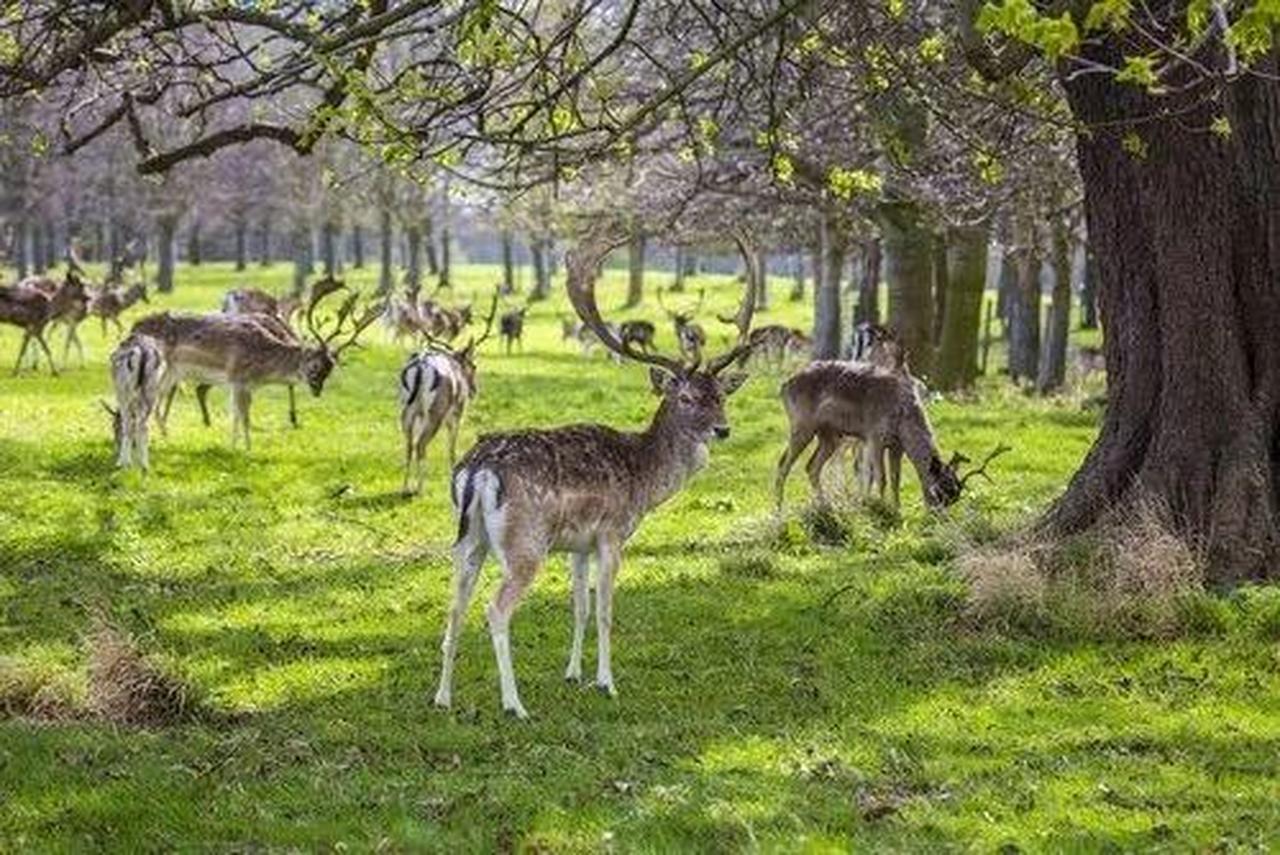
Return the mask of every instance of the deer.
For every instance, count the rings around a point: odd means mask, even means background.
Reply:
[[[16,286],[0,288],[0,322],[20,327],[25,332],[12,374],[18,374],[30,343],[34,340],[44,353],[52,374],[56,376],[58,371],[44,336],[45,329],[52,322],[83,309],[86,294],[83,282],[76,273],[68,272],[61,286],[43,281],[38,283],[27,280]]]
[[[589,357],[599,340],[594,331],[581,321],[576,321],[561,317],[562,333],[562,341],[577,341],[582,357]],[[622,358],[617,352],[606,349],[611,359],[616,363],[622,363]],[[616,337],[620,336],[620,327],[614,323],[606,324]]]
[[[112,418],[117,467],[128,468],[135,462],[144,471],[149,470],[149,435],[148,424],[159,398],[159,386],[164,367],[164,360],[160,344],[148,335],[134,334],[122,341],[111,356],[111,373],[116,395],[116,407],[112,408],[103,401],[103,406]]]
[[[291,296],[275,297],[264,291],[252,288],[237,288],[224,295],[221,309],[224,314],[251,318],[264,328],[268,333],[283,341],[297,343],[302,342],[292,327],[291,318],[301,306],[301,299]],[[208,427],[211,423],[206,400],[211,384],[198,384],[195,390],[204,425]],[[287,384],[289,425],[299,427],[296,404],[295,384]]]
[[[529,308],[525,306],[520,308],[504,312],[500,319],[500,334],[507,355],[511,354],[513,343],[519,345],[520,353],[524,352],[522,339],[525,316]]]
[[[573,636],[565,679],[581,680],[583,643],[589,614],[588,575],[592,556],[596,565],[597,687],[610,697],[617,695],[610,661],[614,587],[624,546],[646,515],[677,492],[707,462],[710,443],[730,436],[724,402],[748,379],[745,373],[724,373],[750,345],[746,341],[755,302],[748,292],[740,310],[740,344],[712,360],[674,358],[627,344],[603,320],[596,304],[595,285],[604,257],[627,239],[623,231],[587,237],[566,255],[567,290],[576,314],[605,346],[624,359],[649,366],[652,389],[661,400],[647,429],[623,432],[601,424],[579,424],[550,429],[527,429],[481,436],[452,471],[452,499],[459,519],[454,551],[454,593],[442,643],[442,664],[435,705],[450,708],[458,639],[486,555],[494,552],[502,571],[501,583],[486,612],[498,669],[502,709],[520,719],[528,717],[516,685],[509,636],[513,613],[551,551],[571,554]]]
[[[619,326],[619,335],[622,340],[642,350],[651,350],[655,345],[656,328],[652,322],[645,320],[632,320],[622,322]]]
[[[486,321],[484,331],[479,338],[472,337],[462,349],[454,350],[447,341],[429,340],[428,349],[410,356],[399,376],[400,421],[405,443],[405,470],[402,494],[410,497],[421,491],[425,478],[425,448],[443,425],[447,429],[448,455],[450,471],[456,463],[456,443],[458,430],[467,406],[477,393],[475,357],[479,347],[490,335],[498,298],[496,291],[492,307]]]
[[[141,319],[132,331],[153,336],[161,345],[166,365],[160,386],[160,397],[171,401],[173,388],[187,377],[207,384],[224,384],[231,387],[232,419],[232,447],[242,436],[246,450],[250,450],[250,403],[253,389],[261,385],[306,383],[317,398],[343,353],[357,342],[359,335],[382,314],[381,306],[369,307],[347,332],[344,328],[354,318],[359,292],[352,292],[341,304],[332,331],[320,333],[313,314],[322,299],[347,287],[337,280],[323,279],[315,285],[305,314],[306,327],[313,341],[283,340],[264,326],[259,317],[216,314],[201,316],[171,315],[167,312]],[[156,411],[163,431],[167,418],[167,406]],[[334,347],[334,341],[345,333],[344,341]]]
[[[107,336],[107,326],[109,321],[114,324],[118,333],[123,335],[123,327],[118,317],[126,310],[138,302],[150,303],[145,283],[139,282],[129,287],[106,287],[93,294],[88,300],[87,314],[100,318],[103,336]]]
[[[660,287],[657,293],[660,306],[672,322],[681,355],[685,360],[696,360],[706,344],[706,334],[704,328],[694,320],[705,299],[705,289],[700,289],[697,303],[691,311],[673,311],[667,308],[663,300],[663,291]]]
[[[894,506],[898,506],[901,457],[905,453],[917,470],[927,506],[936,510],[954,504],[972,476],[985,475],[986,465],[1010,448],[1001,445],[976,469],[962,476],[958,468],[969,459],[957,452],[944,464],[914,379],[907,373],[864,362],[825,360],[813,362],[784,382],[781,392],[790,427],[788,446],[778,462],[774,485],[776,508],[782,510],[785,482],[793,464],[816,437],[819,444],[805,466],[818,503],[826,503],[821,481],[822,469],[844,439],[852,436],[866,445],[867,485],[884,482],[883,470],[886,452],[889,458],[889,476]]]

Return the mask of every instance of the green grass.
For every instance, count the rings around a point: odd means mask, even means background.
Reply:
[[[104,364],[111,345],[88,325],[89,364],[56,377],[0,377],[0,672],[44,673],[73,695],[82,681],[92,615],[101,610],[201,694],[220,719],[145,731],[85,722],[0,721],[0,850],[329,848],[461,851],[516,847],[561,850],[1018,848],[1040,850],[1264,848],[1280,841],[1280,610],[1263,594],[1214,602],[1245,617],[1160,642],[1004,634],[966,620],[963,586],[951,567],[960,531],[985,535],[1022,523],[1060,491],[1097,429],[1076,398],[1036,402],[992,382],[975,398],[931,406],[943,449],[979,453],[1004,439],[1016,447],[996,465],[997,485],[980,485],[942,520],[924,514],[910,474],[902,520],[859,511],[819,525],[801,513],[808,495],[802,472],[792,477],[787,521],[772,520],[767,487],[786,433],[774,375],[755,376],[728,407],[734,433],[687,488],[647,519],[627,550],[615,608],[616,701],[561,681],[571,627],[565,561],[553,558],[513,622],[516,667],[530,722],[500,716],[495,668],[479,601],[463,635],[453,713],[430,707],[449,592],[451,524],[441,444],[430,450],[431,477],[423,497],[403,501],[394,378],[404,354],[378,333],[336,373],[322,398],[301,400],[302,429],[288,428],[283,389],[257,395],[253,453],[232,453],[224,397],[215,401],[215,428],[203,429],[190,394],[176,401],[170,438],[155,438],[149,477],[113,470],[106,418],[95,400],[111,393]],[[587,419],[639,427],[654,407],[643,369],[581,358],[559,340],[559,301],[533,309],[523,356],[504,357],[492,341],[481,355],[480,396],[464,428],[463,447],[480,431]],[[214,264],[180,271],[178,292],[150,306],[208,309],[236,281],[284,287],[284,267],[238,273]],[[495,269],[464,268],[459,299],[496,281]],[[764,319],[802,323],[807,309],[781,302]],[[736,296],[728,281],[705,277],[718,308]],[[0,366],[12,364],[18,336],[0,329]],[[609,274],[602,304],[620,303],[622,274]],[[497,573],[489,564],[477,601],[492,594]]]

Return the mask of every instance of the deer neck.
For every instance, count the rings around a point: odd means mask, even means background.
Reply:
[[[915,401],[912,405],[907,407],[900,418],[898,430],[898,440],[903,452],[911,461],[916,470],[922,484],[930,483],[935,462],[940,459],[930,424],[919,402]]]
[[[706,440],[679,425],[672,416],[669,404],[664,399],[647,430],[640,434],[637,468],[641,476],[641,499],[647,509],[659,505],[680,489],[689,478],[705,465],[708,453]]]

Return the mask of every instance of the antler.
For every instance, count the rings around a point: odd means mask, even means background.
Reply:
[[[624,357],[661,368],[676,374],[684,374],[687,368],[681,361],[657,354],[645,353],[620,340],[603,320],[599,312],[595,296],[595,286],[600,266],[608,253],[625,242],[627,236],[614,228],[608,228],[601,234],[589,236],[566,253],[567,291],[572,305],[579,317],[607,348]]]
[[[314,318],[314,312],[316,308],[325,298],[334,293],[345,288],[343,283],[330,277],[326,277],[317,281],[312,287],[305,314],[305,324],[309,332],[322,346],[326,346],[337,334],[343,316],[340,308],[339,321],[333,333],[326,337],[317,329]],[[348,314],[355,304],[349,298],[342,306]]]
[[[353,325],[351,333],[344,342],[331,352],[335,361],[344,350],[356,344],[361,333],[381,316],[386,309],[383,303],[374,303],[367,306],[363,314],[357,322]],[[339,333],[344,317],[349,317],[360,294],[356,291],[344,304],[345,314],[340,311],[338,324],[335,329],[334,338]]]
[[[469,339],[467,345],[458,353],[467,353],[476,349],[490,336],[499,301],[500,293],[498,289],[495,289],[492,300],[490,309],[486,318],[484,331],[477,340],[474,336]]]
[[[1007,452],[1012,450],[1013,447],[1001,442],[983,459],[979,466],[971,470],[959,479],[960,487],[963,489],[969,479],[975,476],[980,475],[990,482],[992,480],[985,470],[990,463],[999,456]]]
[[[738,339],[736,345],[727,353],[708,361],[707,372],[713,375],[718,373],[743,356],[756,346],[750,342],[750,329],[756,302],[756,281],[761,272],[758,268],[757,258],[752,237],[745,229],[735,229],[733,236],[746,265],[747,276],[742,300],[736,313],[732,319],[721,318],[722,321],[736,324],[738,331]]]
[[[677,313],[673,312],[665,306],[663,299],[663,289],[659,286],[657,289],[657,295],[659,306],[670,319],[674,319],[677,315]]]

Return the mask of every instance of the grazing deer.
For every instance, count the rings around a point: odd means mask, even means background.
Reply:
[[[275,297],[262,290],[250,288],[241,288],[226,292],[221,307],[224,314],[251,318],[270,334],[283,341],[296,344],[302,342],[292,327],[292,317],[301,306],[301,299],[291,296]],[[195,389],[204,424],[207,428],[211,423],[206,400],[211,384],[198,384]],[[287,383],[288,415],[291,426],[298,427],[295,385]]]
[[[790,424],[789,444],[778,463],[775,481],[776,507],[781,510],[785,481],[793,463],[816,437],[819,444],[805,467],[818,502],[826,502],[821,483],[822,469],[845,437],[854,437],[867,445],[868,480],[883,483],[883,468],[886,449],[890,460],[890,479],[894,504],[898,503],[900,460],[904,452],[917,470],[927,504],[934,509],[949,505],[958,499],[967,481],[976,474],[985,474],[985,465],[1002,450],[992,454],[980,469],[960,477],[957,467],[968,460],[956,453],[949,462],[943,463],[915,381],[910,375],[864,362],[815,361],[782,384],[782,396]]]
[[[700,360],[701,353],[706,343],[706,334],[704,328],[694,320],[705,299],[705,289],[700,289],[697,303],[691,311],[672,311],[665,306],[662,296],[663,292],[660,287],[657,292],[660,306],[672,322],[681,355],[686,361],[695,362]]]
[[[74,314],[78,307],[83,308],[86,298],[84,284],[75,273],[68,272],[62,284],[53,286],[51,292],[45,282],[0,288],[0,322],[20,327],[25,332],[13,373],[18,374],[30,343],[34,340],[44,353],[52,374],[57,375],[57,369],[44,336],[45,328],[54,320]]]
[[[458,536],[454,547],[455,591],[442,645],[442,668],[435,704],[450,707],[458,637],[485,557],[492,550],[502,567],[502,581],[486,613],[500,676],[502,709],[521,718],[527,716],[516,689],[508,629],[517,605],[552,550],[571,553],[574,629],[566,679],[580,680],[583,643],[588,615],[588,565],[593,553],[597,564],[596,596],[598,644],[596,685],[610,696],[615,694],[610,654],[613,589],[623,547],[647,513],[673,495],[706,462],[709,442],[729,436],[724,400],[744,383],[746,374],[720,374],[745,351],[753,304],[749,291],[742,305],[740,345],[704,365],[643,351],[624,343],[600,316],[593,291],[603,258],[626,238],[615,236],[589,240],[566,255],[567,289],[577,314],[607,348],[625,358],[649,365],[653,390],[662,400],[647,430],[626,433],[598,424],[483,435],[453,470],[452,496],[459,516]]]
[[[632,320],[622,322],[619,326],[618,330],[621,341],[646,352],[653,349],[655,345],[656,328],[652,322],[645,320]]]
[[[510,356],[513,343],[518,343],[520,352],[524,352],[522,340],[525,316],[528,310],[528,306],[506,312],[500,318],[500,336],[504,344],[506,354]]]
[[[578,345],[582,356],[589,357],[595,346],[600,340],[594,331],[583,322],[562,318],[562,341],[574,340]],[[607,323],[606,325],[616,337],[620,337],[620,329],[616,323]],[[611,359],[616,363],[621,363],[622,357],[615,351],[606,349]]]
[[[88,300],[87,314],[100,318],[103,336],[107,336],[107,327],[108,321],[114,324],[118,333],[123,334],[123,329],[118,316],[139,301],[149,303],[146,285],[140,282],[126,288],[120,287],[106,287],[92,295]]]
[[[207,384],[224,384],[231,387],[232,421],[232,446],[243,436],[246,449],[250,448],[249,417],[252,389],[265,384],[292,384],[306,382],[315,396],[319,397],[326,381],[345,350],[357,342],[358,336],[383,312],[380,306],[368,308],[359,320],[354,321],[342,344],[332,346],[354,315],[359,295],[353,291],[341,305],[332,331],[324,335],[316,328],[314,309],[327,296],[346,287],[341,283],[327,278],[315,285],[306,313],[306,326],[314,342],[287,341],[272,333],[257,316],[233,316],[218,314],[199,316],[174,316],[164,313],[141,319],[132,331],[153,336],[161,345],[166,365],[160,392],[162,398],[171,399],[174,386],[188,378]],[[157,411],[164,430],[168,406]]]
[[[461,350],[454,350],[445,342],[431,341],[428,350],[412,355],[400,373],[400,420],[405,442],[405,475],[402,493],[407,496],[420,492],[425,478],[425,448],[443,425],[446,429],[448,437],[448,455],[450,471],[455,466],[457,433],[466,407],[477,393],[475,356],[479,346],[489,337],[498,299],[497,292],[481,337],[471,339]]]
[[[129,468],[135,460],[144,471],[149,469],[149,436],[148,423],[159,397],[159,386],[164,364],[160,345],[148,335],[136,334],[126,338],[111,355],[111,372],[116,395],[116,409],[103,405],[112,418],[118,468]]]

